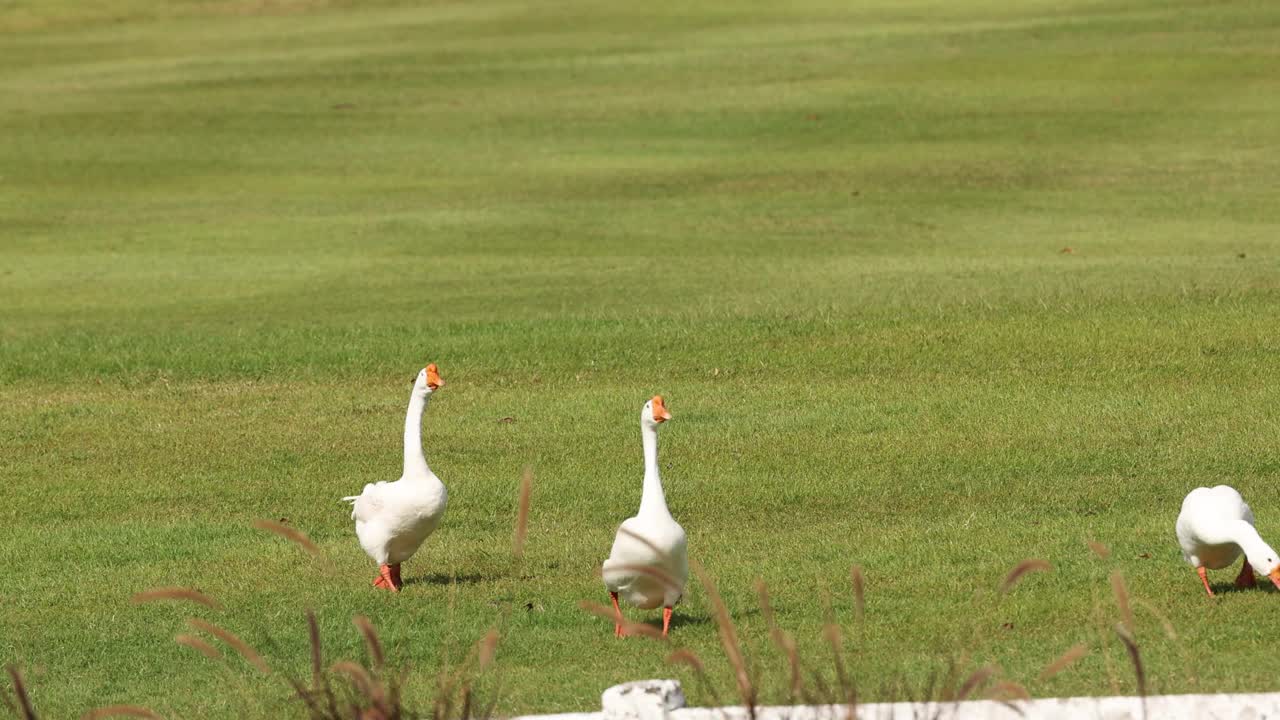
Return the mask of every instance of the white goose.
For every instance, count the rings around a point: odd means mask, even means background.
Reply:
[[[421,423],[423,412],[432,393],[444,384],[434,363],[419,372],[412,390],[405,422],[403,476],[397,481],[366,484],[360,495],[342,498],[352,503],[357,536],[362,547],[381,567],[373,586],[399,591],[401,587],[400,564],[411,557],[442,520],[447,504],[446,487],[428,467],[421,444]]]
[[[657,429],[661,423],[672,419],[661,396],[654,396],[641,410],[641,423],[645,469],[642,499],[637,515],[624,521],[617,532],[609,559],[604,562],[602,575],[617,615],[615,634],[619,637],[623,635],[619,596],[632,605],[644,609],[664,608],[663,623],[663,637],[668,634],[673,607],[681,598],[688,575],[686,533],[669,512],[661,484],[657,460]]]
[[[1243,551],[1245,559],[1235,583],[1240,588],[1256,586],[1255,572],[1266,576],[1280,589],[1280,555],[1261,539],[1254,526],[1254,515],[1238,491],[1229,486],[1220,485],[1212,488],[1200,487],[1190,492],[1184,500],[1176,525],[1176,532],[1185,560],[1195,568],[1209,596],[1214,595],[1207,578],[1206,569],[1220,569],[1230,566]]]

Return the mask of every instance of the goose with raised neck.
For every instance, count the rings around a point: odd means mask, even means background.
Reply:
[[[1214,595],[1207,576],[1207,570],[1227,568],[1242,554],[1245,560],[1235,581],[1236,588],[1250,588],[1256,585],[1255,573],[1266,577],[1280,589],[1280,555],[1264,541],[1256,530],[1254,514],[1237,490],[1227,485],[1220,485],[1212,488],[1200,487],[1190,492],[1184,499],[1175,530],[1185,561],[1195,569],[1207,594]]]
[[[641,412],[642,445],[644,454],[644,476],[640,508],[636,515],[624,521],[618,529],[609,557],[603,564],[602,575],[615,611],[615,636],[626,635],[620,600],[644,610],[663,608],[663,636],[668,636],[674,605],[681,599],[688,575],[687,542],[684,530],[673,518],[666,503],[657,460],[657,435],[659,426],[672,419],[663,397],[659,395],[646,402]]]
[[[641,502],[638,515],[643,516],[658,513],[670,516],[662,486],[658,464],[658,443],[657,422],[665,422],[665,420],[656,421],[652,426],[642,421],[641,425],[644,466],[644,476]],[[671,416],[662,405],[661,395],[656,397],[668,420]]]
[[[403,448],[404,463],[402,477],[407,478],[425,478],[431,474],[426,459],[422,441],[422,417],[430,400],[432,388],[428,388],[428,392],[419,392],[415,380],[415,391],[411,395],[405,421]]]
[[[415,379],[406,414],[403,441],[403,470],[401,478],[395,481],[366,484],[361,494],[343,499],[353,503],[352,517],[361,546],[379,566],[379,573],[372,584],[376,587],[398,592],[402,587],[401,563],[409,559],[438,526],[442,519],[447,505],[447,489],[427,465],[422,440],[422,417],[432,394],[445,384],[433,362],[421,370]]]

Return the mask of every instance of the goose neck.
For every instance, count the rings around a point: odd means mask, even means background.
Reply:
[[[1229,531],[1231,539],[1245,551],[1246,555],[1251,556],[1261,553],[1266,553],[1269,549],[1252,524],[1244,520],[1238,520],[1231,524]]]
[[[429,397],[428,395],[417,392],[415,388],[410,400],[405,422],[404,443],[404,465],[403,476],[408,477],[425,477],[429,471],[423,450],[421,434],[422,419]]]
[[[646,514],[654,512],[668,513],[658,467],[657,456],[657,433],[656,428],[650,427],[642,423],[642,436],[645,472],[640,514]]]

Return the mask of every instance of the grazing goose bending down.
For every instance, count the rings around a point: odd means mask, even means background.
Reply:
[[[1256,586],[1255,572],[1267,577],[1280,589],[1280,555],[1261,539],[1254,526],[1254,515],[1238,491],[1229,486],[1220,485],[1212,488],[1200,487],[1190,492],[1184,500],[1176,525],[1176,533],[1185,559],[1197,572],[1208,595],[1214,595],[1207,578],[1206,569],[1221,569],[1229,566],[1243,553],[1245,557],[1241,570],[1235,581],[1236,586],[1242,588]]]
[[[411,392],[404,430],[404,463],[402,476],[398,481],[366,484],[360,495],[342,498],[352,503],[357,537],[363,549],[380,567],[374,586],[398,592],[402,586],[400,564],[412,556],[443,519],[447,502],[447,491],[443,484],[427,465],[421,442],[421,422],[423,413],[432,393],[444,384],[434,363],[419,372]]]
[[[644,405],[641,414],[641,425],[645,467],[642,497],[638,513],[622,523],[616,535],[609,558],[603,564],[603,578],[610,595],[616,615],[615,634],[622,637],[622,614],[618,598],[642,609],[664,608],[663,623],[663,637],[668,634],[673,607],[681,598],[688,575],[686,533],[669,512],[661,484],[657,460],[657,431],[660,424],[672,418],[661,396],[656,396]]]

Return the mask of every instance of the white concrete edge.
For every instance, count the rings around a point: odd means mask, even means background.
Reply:
[[[1062,720],[1082,718],[1095,720],[1280,720],[1280,693],[1250,693],[1246,694],[1209,694],[1152,696],[1144,699],[1132,696],[1051,698],[1005,703],[983,700],[946,703],[934,702],[907,702],[858,704],[855,717],[862,720],[917,720],[924,718],[943,720]],[[624,684],[607,689],[602,697],[602,711],[594,712],[521,716],[512,720],[749,720],[750,716],[745,706],[685,708],[680,682],[673,680],[651,680]],[[816,706],[761,706],[756,708],[756,720],[852,720],[847,706],[820,705]]]

